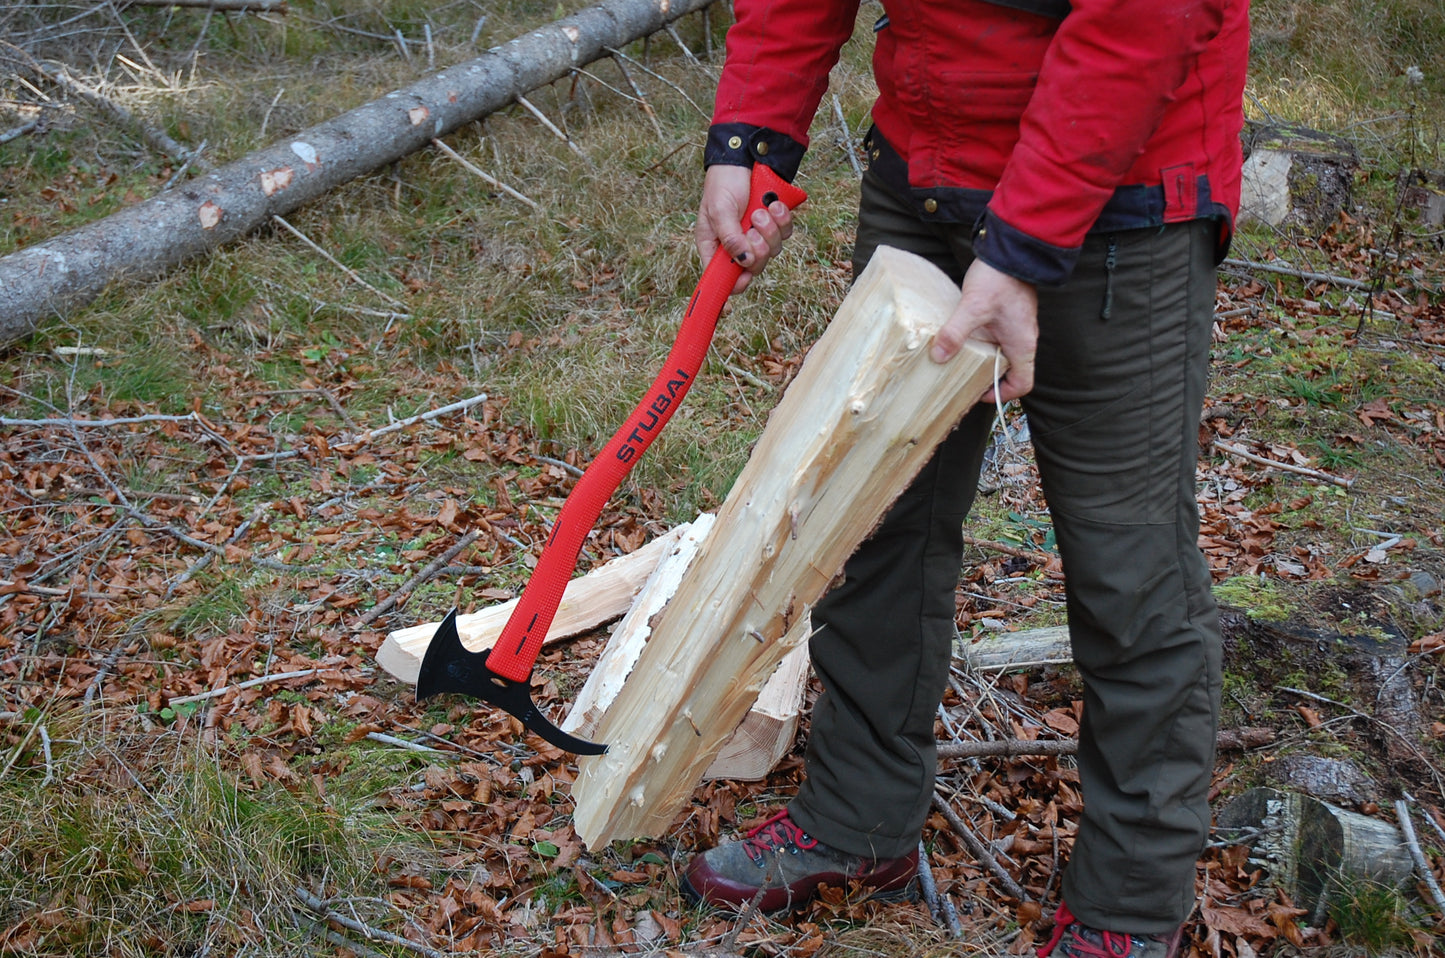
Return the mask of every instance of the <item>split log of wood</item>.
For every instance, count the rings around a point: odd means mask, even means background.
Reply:
[[[991,385],[999,360],[994,349],[970,342],[951,362],[936,365],[927,355],[932,336],[958,301],[958,290],[940,271],[917,256],[881,247],[788,388],[718,516],[718,525],[657,621],[637,664],[598,727],[598,738],[610,746],[604,755],[583,758],[573,790],[576,832],[591,849],[618,838],[663,834],[790,646],[785,638],[793,625],[824,592],[850,555],[956,422]]]
[[[704,780],[758,781],[766,777],[791,748],[799,724],[810,663],[806,640],[812,631],[810,616],[805,616],[795,623],[783,642],[793,645],[761,690],[756,701],[713,760],[703,775]]]
[[[614,632],[560,727],[566,732],[591,740],[606,710],[619,693],[651,635],[652,622],[675,593],[687,569],[714,526],[714,515],[702,514],[658,563]],[[808,671],[807,649],[800,644],[812,631],[806,615],[793,626],[802,633],[790,639],[800,646],[788,654],[765,684],[756,701],[708,769],[704,778],[752,781],[765,777],[789,749],[800,718],[803,691]]]
[[[583,576],[569,582],[544,643],[551,643],[598,627],[625,614],[659,561],[672,550],[689,529],[689,524],[682,524],[631,553],[612,559]],[[440,623],[427,623],[391,632],[375,656],[379,665],[397,679],[408,684],[415,684],[422,659]],[[476,612],[458,616],[456,623],[463,646],[474,653],[492,647],[519,601],[514,599]]]
[[[570,711],[559,726],[564,731],[584,739],[591,739],[606,709],[615,698],[635,664],[651,633],[651,622],[673,595],[684,573],[715,524],[716,515],[704,512],[676,538],[670,548],[662,553],[605,646],[582,688],[574,698]]]
[[[501,46],[271,145],[205,175],[86,226],[0,257],[0,346],[27,336],[45,317],[60,316],[93,300],[112,280],[149,277],[240,237],[349,181],[425,147],[432,140],[482,118],[530,92],[710,4],[714,0],[609,0],[520,36]]]

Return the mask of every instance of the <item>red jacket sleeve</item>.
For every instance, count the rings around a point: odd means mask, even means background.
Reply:
[[[705,162],[747,165],[763,161],[791,180],[809,140],[807,131],[827,86],[829,72],[836,63],[842,46],[852,35],[860,0],[734,0],[735,22],[726,39],[726,59],[718,87]]]

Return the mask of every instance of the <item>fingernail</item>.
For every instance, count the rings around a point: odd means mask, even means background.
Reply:
[[[744,252],[733,258],[733,261],[740,266],[746,266],[750,259],[750,255],[748,252]]]

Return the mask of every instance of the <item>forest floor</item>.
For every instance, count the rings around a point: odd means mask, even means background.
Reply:
[[[529,98],[563,127],[587,163],[520,107],[494,115],[448,144],[539,204],[535,211],[482,182],[447,156],[429,150],[359,179],[287,219],[352,274],[277,227],[144,283],[122,284],[0,354],[0,955],[598,954],[660,952],[811,956],[1020,953],[1046,936],[1082,800],[1069,756],[945,760],[923,842],[941,900],[955,908],[957,931],[923,903],[873,904],[839,888],[797,914],[737,917],[688,907],[676,882],[687,859],[785,803],[798,784],[807,712],[793,750],[765,780],[706,782],[666,835],[587,850],[570,825],[573,761],[495,710],[452,699],[420,702],[373,659],[388,631],[496,603],[520,591],[568,491],[655,371],[698,272],[691,236],[702,136],[725,25],[721,8]],[[1250,91],[1251,119],[1303,122],[1354,137],[1364,158],[1349,208],[1316,233],[1245,229],[1218,280],[1211,393],[1200,426],[1201,541],[1224,613],[1228,659],[1215,807],[1260,784],[1308,793],[1393,825],[1403,800],[1435,879],[1445,880],[1445,266],[1440,227],[1400,200],[1401,170],[1441,167],[1439,62],[1420,88],[1399,71],[1374,77],[1378,100],[1351,99],[1292,58],[1310,38],[1301,30],[1282,39],[1267,30]],[[136,7],[18,8],[0,14],[0,29],[29,56],[89,64],[98,88],[219,160],[231,159],[561,15],[550,6],[293,3],[283,16]],[[611,501],[582,555],[586,571],[719,504],[808,347],[846,293],[858,132],[867,125],[869,10],[820,114],[800,183],[811,193],[786,252],[726,314],[705,370],[676,421]],[[0,256],[161,191],[181,166],[31,76],[9,54],[0,132],[39,123],[0,145]],[[1318,911],[1303,908],[1222,835],[1203,858],[1187,939],[1195,955],[1432,953],[1445,921],[1424,882],[1345,881]],[[1021,415],[1006,415],[971,523],[956,617],[965,644],[1063,622],[1063,578]],[[938,718],[939,739],[1067,739],[1077,734],[1082,689],[1066,664],[986,674],[960,664]],[[607,639],[601,630],[544,651],[533,695],[556,719]],[[990,848],[991,865],[975,859],[944,808]],[[1261,24],[1277,27],[1278,5],[1257,3]]]

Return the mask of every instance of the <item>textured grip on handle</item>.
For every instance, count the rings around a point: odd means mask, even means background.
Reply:
[[[587,536],[618,485],[668,422],[701,368],[722,308],[743,269],[719,248],[711,259],[686,308],[678,334],[663,368],[639,403],[583,475],[564,504],[518,604],[485,662],[495,674],[517,682],[527,681]],[[804,201],[807,195],[764,165],[753,168],[749,202],[741,224],[746,231],[753,212],[781,199],[791,210]]]

